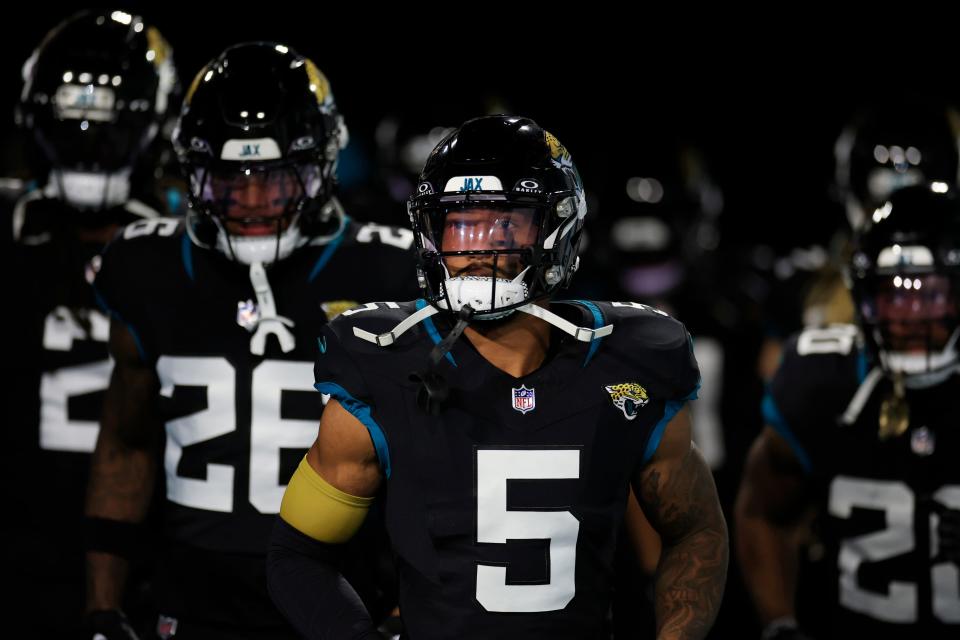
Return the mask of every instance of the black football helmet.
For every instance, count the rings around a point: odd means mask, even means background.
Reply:
[[[693,146],[642,140],[636,140],[604,176],[604,196],[600,202],[600,213],[593,227],[588,226],[609,271],[615,274],[619,292],[631,299],[643,301],[662,300],[693,280],[710,278],[716,274],[708,268],[710,258],[719,245],[719,218],[723,208],[723,194],[708,172],[701,152]]]
[[[839,197],[843,200],[851,228],[856,231],[893,192],[902,187],[931,182],[943,182],[952,189],[957,184],[960,159],[960,115],[952,108],[918,99],[912,100],[901,99],[889,101],[862,112],[843,130],[835,145],[835,184]]]
[[[280,43],[256,42],[231,46],[199,71],[187,93],[174,135],[173,144],[190,185],[190,208],[187,227],[193,241],[201,247],[217,249],[230,258],[246,264],[281,260],[308,242],[323,242],[339,231],[344,219],[332,197],[338,153],[347,144],[348,134],[325,76],[312,61]]]
[[[581,180],[569,153],[554,136],[528,118],[500,115],[471,119],[445,137],[429,156],[408,206],[419,254],[419,279],[426,298],[438,308],[455,314],[468,304],[477,320],[499,318],[532,301],[548,297],[569,283],[578,265],[577,252],[587,207]]]
[[[17,122],[30,132],[39,150],[39,171],[49,172],[48,195],[61,198],[76,209],[101,210],[122,204],[129,199],[132,176],[140,164],[148,164],[148,152],[161,131],[176,93],[177,79],[170,46],[156,28],[147,25],[141,17],[121,11],[100,11],[86,10],[72,16],[50,31],[23,66],[23,86],[16,112]]]
[[[853,295],[867,343],[872,347],[884,369],[920,386],[936,383],[946,374],[956,370],[960,361],[956,343],[960,334],[960,200],[942,182],[902,188],[893,193],[887,202],[880,206],[857,235],[850,265]]]

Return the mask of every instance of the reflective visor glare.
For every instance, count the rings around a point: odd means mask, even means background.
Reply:
[[[907,351],[943,348],[955,329],[957,322],[958,308],[955,289],[948,277],[937,274],[895,274],[875,277],[871,292],[860,305],[865,320],[880,326],[888,348],[898,351]]]
[[[950,281],[946,276],[935,274],[897,274],[899,275],[878,276],[874,284],[874,292],[863,310],[867,319],[877,321],[915,321],[936,320],[956,316],[957,308],[954,291]]]
[[[319,175],[316,167],[311,165],[306,167],[240,168],[234,170],[214,169],[198,169],[194,176],[194,190],[200,192],[201,199],[214,205],[216,212],[224,218],[238,220],[259,220],[276,218],[291,212],[304,195],[314,195],[318,190]]]
[[[112,123],[64,121],[48,123],[42,130],[38,130],[38,140],[53,162],[61,167],[81,171],[115,171],[130,165],[138,151],[143,134],[142,130],[122,127]]]
[[[475,206],[476,207],[447,209],[438,211],[431,222],[433,238],[439,239],[439,250],[443,252],[476,251],[504,251],[521,250],[535,245],[538,239],[539,223],[535,208],[518,208]]]

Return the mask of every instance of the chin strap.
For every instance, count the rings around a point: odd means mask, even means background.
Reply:
[[[541,306],[533,304],[529,304],[517,309],[517,311],[536,317],[548,323],[579,341],[584,342],[591,342],[596,339],[610,335],[613,331],[613,325],[609,324],[595,329],[577,326],[545,308]]]
[[[418,395],[418,406],[429,415],[436,416],[441,412],[443,404],[449,396],[449,387],[444,377],[437,370],[442,360],[461,336],[473,318],[475,311],[468,303],[457,312],[457,322],[450,332],[431,350],[425,370],[414,372],[409,376],[411,380],[420,384]],[[539,318],[581,342],[588,342],[610,335],[613,330],[613,325],[606,325],[596,329],[577,326],[545,308],[535,304],[530,303],[515,310]],[[375,334],[354,326],[353,332],[356,337],[381,347],[386,347],[395,343],[399,337],[416,325],[438,313],[439,309],[431,305],[427,305],[415,313],[409,316],[385,333]]]
[[[288,328],[293,328],[296,324],[288,318],[277,315],[275,302],[266,272],[262,262],[255,262],[250,265],[249,276],[256,296],[260,318],[250,342],[250,352],[256,355],[264,355],[267,337],[271,334],[277,336],[282,352],[287,353],[295,348],[295,338]]]
[[[855,393],[843,414],[841,420],[842,424],[849,426],[855,423],[867,401],[870,397],[880,380],[884,377],[884,373],[881,367],[877,366],[870,371],[864,379]]]
[[[386,333],[376,334],[366,331],[357,327],[353,327],[353,333],[357,337],[382,347],[386,347],[391,345],[402,335],[414,326],[441,311],[432,305],[428,305],[409,316],[399,323],[392,329]]]
[[[411,373],[410,377],[411,381],[420,383],[417,400],[419,407],[429,415],[436,416],[440,414],[443,405],[449,396],[449,386],[445,378],[437,370],[441,361],[464,332],[475,312],[470,305],[465,305],[457,312],[458,320],[452,330],[438,343],[434,347],[429,354],[427,367],[425,371]]]

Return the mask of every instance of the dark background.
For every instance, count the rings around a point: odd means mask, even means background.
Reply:
[[[586,186],[603,200],[603,178],[664,142],[683,141],[701,146],[726,199],[720,237],[733,252],[761,242],[785,252],[792,247],[826,242],[843,221],[842,207],[830,198],[834,141],[858,106],[917,95],[956,103],[960,97],[960,46],[953,18],[918,5],[900,6],[842,21],[835,9],[805,5],[730,9],[714,15],[692,5],[676,5],[674,17],[657,15],[661,7],[637,4],[628,9],[551,4],[460,4],[383,6],[370,3],[276,2],[117,4],[158,27],[172,45],[182,86],[188,86],[196,71],[228,45],[250,39],[284,42],[314,60],[327,76],[350,130],[354,157],[366,158],[371,181],[375,173],[374,127],[387,113],[453,126],[479,113],[491,96],[554,133],[572,153]],[[64,17],[84,7],[36,2],[9,8],[0,23],[0,174],[17,172],[21,141],[13,126],[13,109],[21,87],[20,67],[44,34]],[[750,613],[736,584],[730,583],[727,608],[718,628],[740,628]],[[753,350],[740,351],[744,372],[731,383],[747,386],[754,371]],[[760,427],[745,419],[736,423],[747,442]],[[379,218],[406,225],[405,211],[399,206]],[[743,408],[757,421],[755,398],[747,393]],[[726,492],[735,490],[739,467],[732,463]]]
[[[282,41],[312,58],[327,75],[354,142],[353,151],[374,160],[373,129],[386,113],[417,114],[452,126],[476,114],[492,95],[514,112],[530,116],[561,139],[573,155],[589,190],[612,164],[626,162],[654,139],[685,140],[701,146],[725,195],[724,241],[793,246],[826,239],[842,218],[842,210],[829,198],[833,142],[858,105],[911,93],[954,101],[960,96],[958,43],[950,18],[919,6],[861,15],[848,23],[812,7],[739,9],[712,15],[697,7],[677,5],[675,16],[659,16],[657,6],[636,5],[628,10],[586,6],[450,4],[382,7],[371,3],[296,3],[270,1],[247,3],[126,3],[119,5],[156,25],[171,43],[182,85],[187,86],[198,69],[230,43],[258,39]],[[6,172],[14,163],[12,110],[20,88],[20,66],[46,31],[62,18],[83,7],[35,2],[17,8],[0,22],[4,55],[0,61],[0,128],[5,144]],[[406,222],[402,209],[397,209],[397,224]]]

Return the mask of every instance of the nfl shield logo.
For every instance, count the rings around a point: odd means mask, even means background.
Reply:
[[[935,451],[936,442],[934,433],[926,427],[921,427],[912,432],[911,437],[911,446],[913,453],[919,456],[927,456],[932,455]]]
[[[532,388],[528,389],[523,385],[519,388],[512,388],[512,398],[513,408],[523,414],[533,410],[536,404],[535,397],[535,389]]]
[[[237,324],[241,327],[251,332],[255,330],[260,320],[260,314],[258,306],[251,300],[238,302],[237,319]]]

